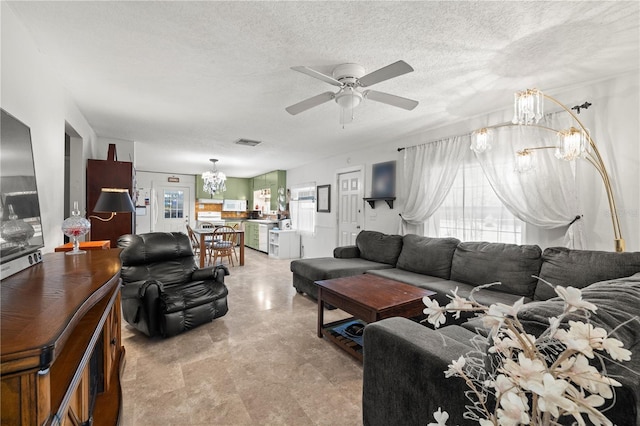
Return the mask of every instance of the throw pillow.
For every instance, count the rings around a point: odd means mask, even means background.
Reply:
[[[389,264],[395,266],[402,247],[402,236],[398,235],[389,235],[374,231],[361,231],[356,238],[356,244],[360,252],[360,257],[363,259],[381,263]]]
[[[397,267],[409,271],[441,278],[449,280],[451,272],[451,263],[454,252],[460,241],[455,238],[432,238],[409,234],[403,237],[402,250],[397,262]]]

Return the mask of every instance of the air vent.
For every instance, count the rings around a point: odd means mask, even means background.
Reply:
[[[257,141],[248,139],[241,138],[234,142],[236,144],[245,146],[249,146],[254,147],[262,143],[261,141]]]

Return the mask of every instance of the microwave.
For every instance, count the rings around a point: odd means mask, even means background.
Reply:
[[[223,202],[222,211],[224,211],[245,212],[247,208],[247,200],[229,200],[225,199]]]

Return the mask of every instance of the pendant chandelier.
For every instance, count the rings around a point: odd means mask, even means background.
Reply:
[[[223,173],[217,170],[216,164],[218,160],[216,159],[209,159],[213,164],[212,170],[204,172],[202,175],[203,182],[203,190],[212,195],[214,195],[218,192],[222,192],[226,191],[226,175]]]

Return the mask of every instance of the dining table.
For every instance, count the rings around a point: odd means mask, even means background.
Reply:
[[[217,228],[194,228],[193,233],[199,236],[200,251],[199,260],[200,268],[203,268],[205,266],[206,256],[205,243],[205,237],[208,235],[213,235]],[[239,252],[239,265],[243,267],[244,263],[245,245],[244,230],[233,230],[235,231],[222,232],[218,231],[218,234],[228,234],[232,232],[235,233],[238,238]]]

